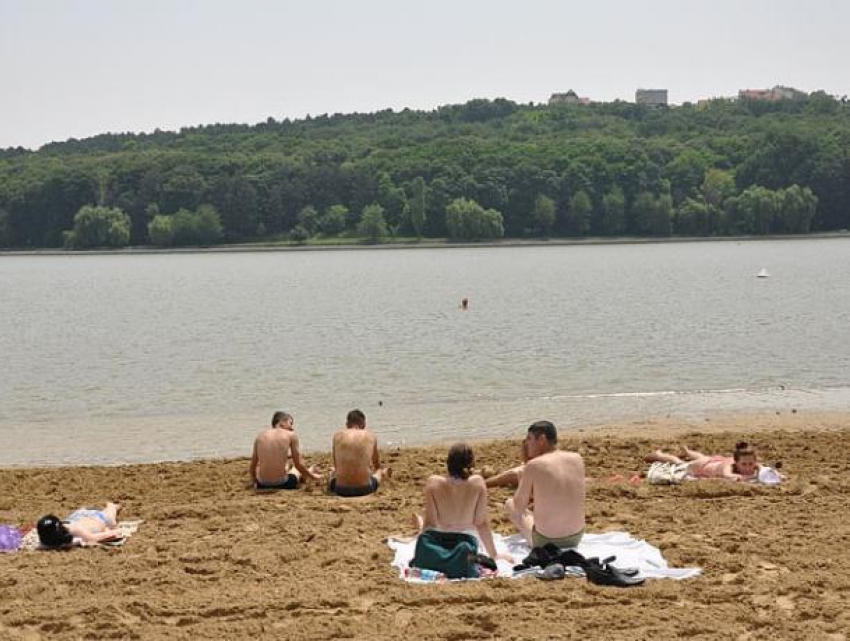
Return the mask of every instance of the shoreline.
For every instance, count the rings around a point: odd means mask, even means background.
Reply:
[[[257,493],[247,488],[247,458],[123,466],[0,470],[0,522],[25,527],[47,513],[64,514],[83,505],[100,505],[109,500],[122,502],[122,519],[144,520],[138,531],[119,549],[75,549],[65,552],[19,552],[0,556],[5,569],[0,580],[0,639],[104,637],[158,639],[228,638],[234,641],[285,636],[292,638],[446,639],[497,638],[531,639],[564,637],[621,639],[714,638],[846,639],[850,619],[844,599],[850,587],[850,552],[844,544],[850,499],[850,414],[778,416],[712,418],[709,423],[685,422],[670,433],[666,418],[562,433],[560,447],[580,451],[593,482],[587,486],[586,517],[588,532],[625,531],[658,547],[671,567],[702,567],[703,575],[686,581],[656,580],[629,590],[593,585],[577,577],[549,584],[532,578],[424,585],[405,584],[390,565],[393,554],[384,541],[388,536],[410,534],[410,515],[422,510],[422,488],[429,475],[445,472],[445,446],[383,448],[380,454],[395,473],[374,495],[348,500],[328,495],[323,484],[310,484],[293,492]],[[736,439],[755,440],[763,463],[781,461],[788,480],[774,488],[719,481],[699,481],[671,487],[630,484],[621,478],[634,469],[647,469],[641,458],[651,448],[673,448],[685,438],[691,447],[707,452],[729,452]],[[474,444],[477,465],[500,469],[517,464],[520,433],[515,438]],[[489,492],[490,523],[503,536],[514,531],[501,506],[513,492],[499,487]],[[309,456],[309,462],[329,463],[328,454]]]
[[[850,411],[793,411],[787,412],[774,411],[752,412],[728,411],[714,411],[698,419],[674,415],[645,417],[640,419],[606,421],[579,426],[559,427],[560,441],[581,443],[586,440],[613,438],[649,440],[677,440],[689,434],[712,435],[737,431],[742,433],[763,432],[792,432],[796,433],[841,431],[850,428]],[[244,455],[164,459],[145,461],[102,463],[17,464],[0,466],[0,472],[45,471],[91,469],[111,470],[164,465],[173,466],[201,464],[228,464],[249,459],[250,442],[246,441]],[[376,431],[381,452],[400,452],[447,449],[454,442],[463,441],[474,447],[488,448],[521,441],[524,434],[519,427],[513,435],[501,437],[448,437],[422,443],[403,444],[389,443]],[[331,448],[301,450],[306,459],[330,460]]]
[[[161,248],[138,246],[116,249],[70,250],[52,248],[36,249],[0,249],[0,256],[73,256],[220,253],[335,251],[426,249],[441,249],[568,246],[642,245],[647,244],[719,242],[738,242],[814,240],[842,238],[850,238],[850,231],[837,231],[807,234],[752,236],[666,237],[613,237],[534,239],[510,239],[495,241],[469,242],[454,242],[443,239],[402,242],[299,245],[279,245],[268,243],[256,243],[174,248]]]

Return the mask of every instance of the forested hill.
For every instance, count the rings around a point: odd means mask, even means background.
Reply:
[[[850,105],[821,93],[802,99],[772,102],[715,100],[706,104],[654,109],[623,102],[586,105],[521,105],[504,99],[472,101],[427,112],[405,110],[265,122],[255,125],[213,125],[147,134],[109,134],[47,145],[34,152],[17,149],[0,150],[0,246],[17,248],[203,244],[281,238],[303,243],[313,237],[381,238],[407,236],[465,238],[518,237],[766,234],[837,230],[850,227]]]

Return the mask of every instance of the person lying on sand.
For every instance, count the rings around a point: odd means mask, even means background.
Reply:
[[[585,471],[583,459],[578,453],[557,450],[557,430],[550,421],[539,421],[529,426],[525,442],[525,449],[528,459],[520,476],[519,485],[513,498],[508,499],[505,505],[509,517],[531,547],[542,547],[550,542],[561,548],[571,548],[577,546],[584,532],[585,522]],[[533,504],[533,514],[529,508]]]
[[[383,478],[391,477],[391,468],[380,468],[380,459],[376,435],[367,429],[365,414],[356,408],[348,413],[346,421],[346,428],[334,433],[332,450],[334,465],[328,490],[342,497],[353,497],[367,495],[376,492]]]
[[[471,529],[476,529],[487,553],[491,558],[496,559],[496,551],[489,522],[489,512],[487,490],[482,476],[471,474],[474,463],[474,453],[466,443],[456,443],[449,450],[447,460],[448,476],[432,475],[426,482],[424,490],[424,518],[414,513],[414,525],[419,533],[429,528],[444,532],[465,532]]]
[[[646,462],[658,462],[680,464],[687,464],[689,473],[696,478],[709,478],[724,479],[736,481],[749,481],[758,479],[760,467],[758,463],[756,448],[752,445],[743,441],[737,443],[732,457],[717,455],[710,456],[684,446],[681,457],[666,453],[659,449],[645,457]]]
[[[296,489],[301,481],[306,478],[320,481],[321,477],[317,466],[306,467],[300,453],[298,436],[294,430],[294,419],[289,413],[278,411],[273,414],[270,427],[259,434],[255,439],[249,468],[250,484],[256,489],[282,489],[289,490]],[[292,466],[288,463],[291,456]]]
[[[52,514],[42,517],[37,524],[37,530],[40,542],[45,547],[59,548],[71,545],[75,538],[80,540],[84,545],[120,539],[122,535],[117,527],[117,515],[121,505],[116,503],[108,502],[103,510],[99,510],[88,508],[80,508],[69,515],[66,519],[62,520]]]

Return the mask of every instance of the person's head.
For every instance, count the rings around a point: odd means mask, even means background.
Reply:
[[[458,443],[451,446],[448,453],[447,460],[447,468],[448,472],[451,477],[463,480],[468,479],[471,474],[474,463],[474,455],[472,449],[465,443]]]
[[[538,421],[530,425],[527,432],[525,450],[529,459],[532,459],[540,455],[551,451],[555,449],[557,445],[557,432],[554,424],[549,421]]]
[[[757,452],[755,446],[747,442],[741,441],[736,444],[733,456],[736,472],[743,476],[752,476],[758,473],[758,465]]]
[[[73,537],[66,527],[59,518],[52,514],[42,517],[37,524],[37,530],[39,539],[42,545],[46,547],[65,547],[72,543]]]
[[[273,415],[271,422],[272,427],[292,428],[294,424],[294,420],[291,414],[281,411],[276,411]]]
[[[366,425],[366,418],[364,413],[358,409],[354,409],[349,412],[346,419],[346,427],[351,428],[364,429]]]

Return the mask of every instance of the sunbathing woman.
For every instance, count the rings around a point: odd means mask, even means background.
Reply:
[[[666,453],[659,449],[653,452],[645,458],[647,462],[662,462],[678,464],[688,463],[690,475],[699,478],[716,478],[737,481],[750,481],[758,478],[760,468],[755,447],[747,442],[737,442],[732,458],[721,455],[709,456],[697,451],[683,447],[682,457]]]
[[[434,529],[445,532],[463,532],[475,528],[487,553],[491,558],[496,559],[496,551],[489,523],[489,511],[486,485],[481,476],[471,474],[474,463],[474,455],[471,448],[464,443],[457,443],[450,448],[447,459],[448,476],[433,475],[427,481],[424,490],[424,519],[418,515],[414,515],[414,523],[418,530]]]
[[[103,510],[84,508],[77,510],[68,516],[64,521],[53,515],[48,515],[39,520],[37,527],[39,538],[42,544],[47,547],[64,547],[72,544],[75,538],[79,539],[84,545],[120,539],[121,534],[117,527],[117,514],[120,509],[118,504],[109,502]]]

